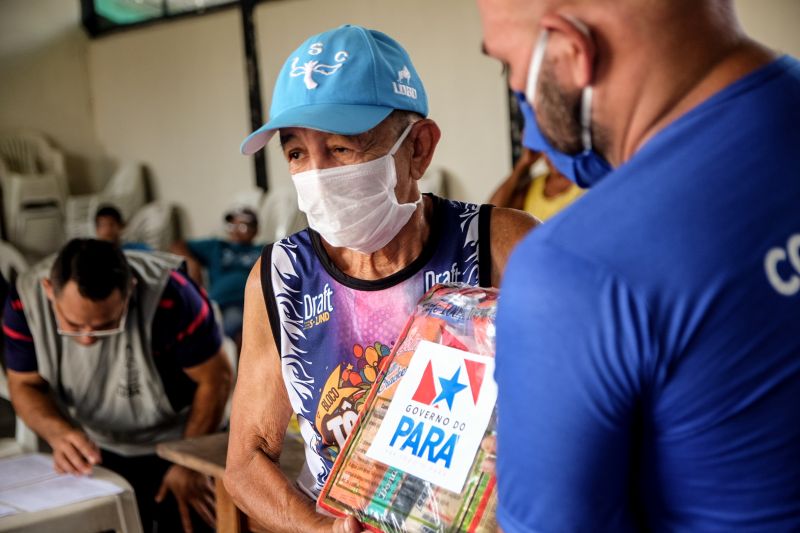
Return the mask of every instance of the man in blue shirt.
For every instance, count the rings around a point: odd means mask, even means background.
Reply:
[[[197,283],[202,283],[202,267],[206,268],[208,276],[209,297],[220,306],[224,331],[240,348],[243,317],[244,291],[248,275],[260,255],[262,246],[252,243],[258,231],[258,217],[250,208],[236,208],[226,213],[225,218],[226,239],[216,238],[196,239],[174,244],[174,251],[186,256],[190,273]]]
[[[585,197],[526,238],[512,256],[504,278],[497,339],[499,522],[504,531],[800,531],[800,127],[800,62],[780,56],[742,35],[730,0],[639,0],[545,1],[480,0],[486,53],[510,65],[509,84],[518,94],[526,116],[526,147],[544,151],[563,173],[591,190]]]

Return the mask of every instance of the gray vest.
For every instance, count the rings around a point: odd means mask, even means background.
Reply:
[[[164,253],[124,252],[138,282],[129,304],[125,331],[117,335],[101,339],[91,346],[84,346],[57,333],[57,323],[41,282],[50,272],[54,256],[44,260],[18,278],[17,287],[35,346],[39,374],[49,383],[59,402],[100,447],[125,456],[141,455],[154,453],[155,444],[161,441],[180,438],[188,415],[188,408],[177,414],[171,406],[153,358],[151,344],[151,327],[161,296],[173,270],[181,264],[182,258]]]

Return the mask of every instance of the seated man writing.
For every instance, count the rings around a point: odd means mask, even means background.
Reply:
[[[213,494],[206,477],[157,458],[153,450],[158,442],[210,433],[218,430],[231,386],[231,367],[220,347],[220,332],[207,300],[178,269],[182,259],[166,253],[123,252],[111,242],[78,238],[68,243],[55,258],[49,258],[19,277],[9,295],[4,314],[9,389],[15,412],[52,448],[56,471],[89,475],[92,465],[100,463],[124,476],[134,487],[145,531],[186,531],[197,530],[196,514],[212,525],[214,519]],[[61,406],[67,410],[71,420],[62,415]]]
[[[271,531],[341,531],[359,527],[354,518],[336,520],[316,512],[314,500],[325,482],[337,454],[351,430],[382,359],[388,355],[418,299],[437,282],[457,282],[496,287],[512,246],[536,224],[533,218],[523,212],[455,202],[420,193],[416,184],[432,160],[441,130],[429,119],[426,92],[406,51],[386,34],[356,26],[344,26],[309,38],[286,61],[275,86],[269,122],[245,140],[242,152],[249,154],[261,149],[277,131],[302,208],[311,227],[267,247],[250,275],[246,290],[241,373],[235,393],[225,482],[238,506]],[[285,430],[292,414],[296,414],[306,446],[306,463],[296,486],[281,473],[278,462]]]

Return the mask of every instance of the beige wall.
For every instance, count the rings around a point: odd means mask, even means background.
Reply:
[[[256,13],[265,107],[271,100],[271,90],[281,65],[287,56],[309,36],[345,23],[355,23],[380,30],[394,37],[407,49],[429,95],[430,117],[437,121],[443,133],[433,164],[444,168],[453,178],[450,197],[472,201],[486,201],[495,185],[510,168],[507,99],[500,65],[482,55],[479,17],[475,2],[460,0],[406,0],[399,2],[364,0],[294,0],[263,4]],[[276,140],[272,140],[269,153],[271,175],[280,183],[291,183]]]
[[[192,236],[217,231],[221,214],[236,193],[253,186],[252,160],[238,154],[238,145],[249,129],[238,10],[231,10],[143,28],[89,41],[79,26],[78,0],[0,0],[0,129],[27,127],[43,131],[71,154],[91,159],[105,155],[142,161],[152,169],[156,192],[161,199],[179,204],[186,210]],[[432,117],[440,124],[444,134],[434,162],[455,177],[452,197],[483,201],[509,168],[506,96],[499,65],[480,55],[480,28],[475,3],[468,0],[406,0],[398,3],[381,0],[287,0],[259,4],[256,17],[265,109],[269,106],[272,86],[283,59],[309,35],[349,21],[384,30],[406,46],[429,91]],[[800,35],[796,30],[800,7],[798,0],[735,0],[745,30],[775,48],[800,57]],[[270,149],[270,171],[272,184],[290,183],[282,158],[273,143]],[[72,179],[78,190],[92,186],[92,180],[76,174]]]
[[[201,17],[195,17],[121,33],[92,41],[89,51],[91,88],[95,101],[95,119],[98,136],[111,156],[144,161],[151,170],[157,198],[180,205],[186,211],[189,235],[201,235],[218,231],[221,226],[221,215],[237,192],[250,188],[253,181],[250,161],[238,154],[239,142],[248,129],[247,105],[238,10],[232,9]]]
[[[800,0],[735,0],[735,6],[744,30],[753,38],[781,52],[800,57],[800,17]]]
[[[68,169],[72,173],[71,187],[74,192],[85,192],[95,185],[88,171],[85,159],[99,157],[103,152],[97,141],[92,117],[91,94],[86,60],[88,39],[80,26],[80,9],[78,1],[50,0],[1,0],[0,5],[0,131],[31,129],[46,133],[55,144],[67,152]]]
[[[159,198],[181,204],[188,214],[190,236],[218,231],[220,215],[237,193],[250,187],[253,181],[252,159],[238,154],[238,145],[248,131],[247,98],[242,60],[239,13],[234,10],[133,31],[92,41],[88,51],[98,136],[111,156],[144,160],[153,172]],[[438,121],[444,133],[435,162],[453,175],[452,196],[477,201],[487,198],[495,181],[507,171],[509,164],[506,100],[499,66],[481,55],[479,21],[474,4],[460,0],[408,0],[401,4],[363,0],[289,0],[258,5],[256,19],[265,113],[268,109],[274,80],[285,57],[309,35],[349,21],[384,30],[406,45],[430,94],[431,116]],[[285,163],[274,142],[269,151],[270,185],[291,185]],[[415,13],[426,11],[429,24],[442,28],[441,32],[421,32]]]

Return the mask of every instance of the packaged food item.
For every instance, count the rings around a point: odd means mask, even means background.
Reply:
[[[337,515],[353,514],[370,530],[388,532],[495,532],[496,489],[493,469],[484,466],[487,455],[480,447],[481,440],[494,432],[496,389],[493,379],[497,290],[480,288],[460,284],[436,285],[421,299],[388,357],[384,361],[356,425],[336,461],[318,500],[321,507]]]

